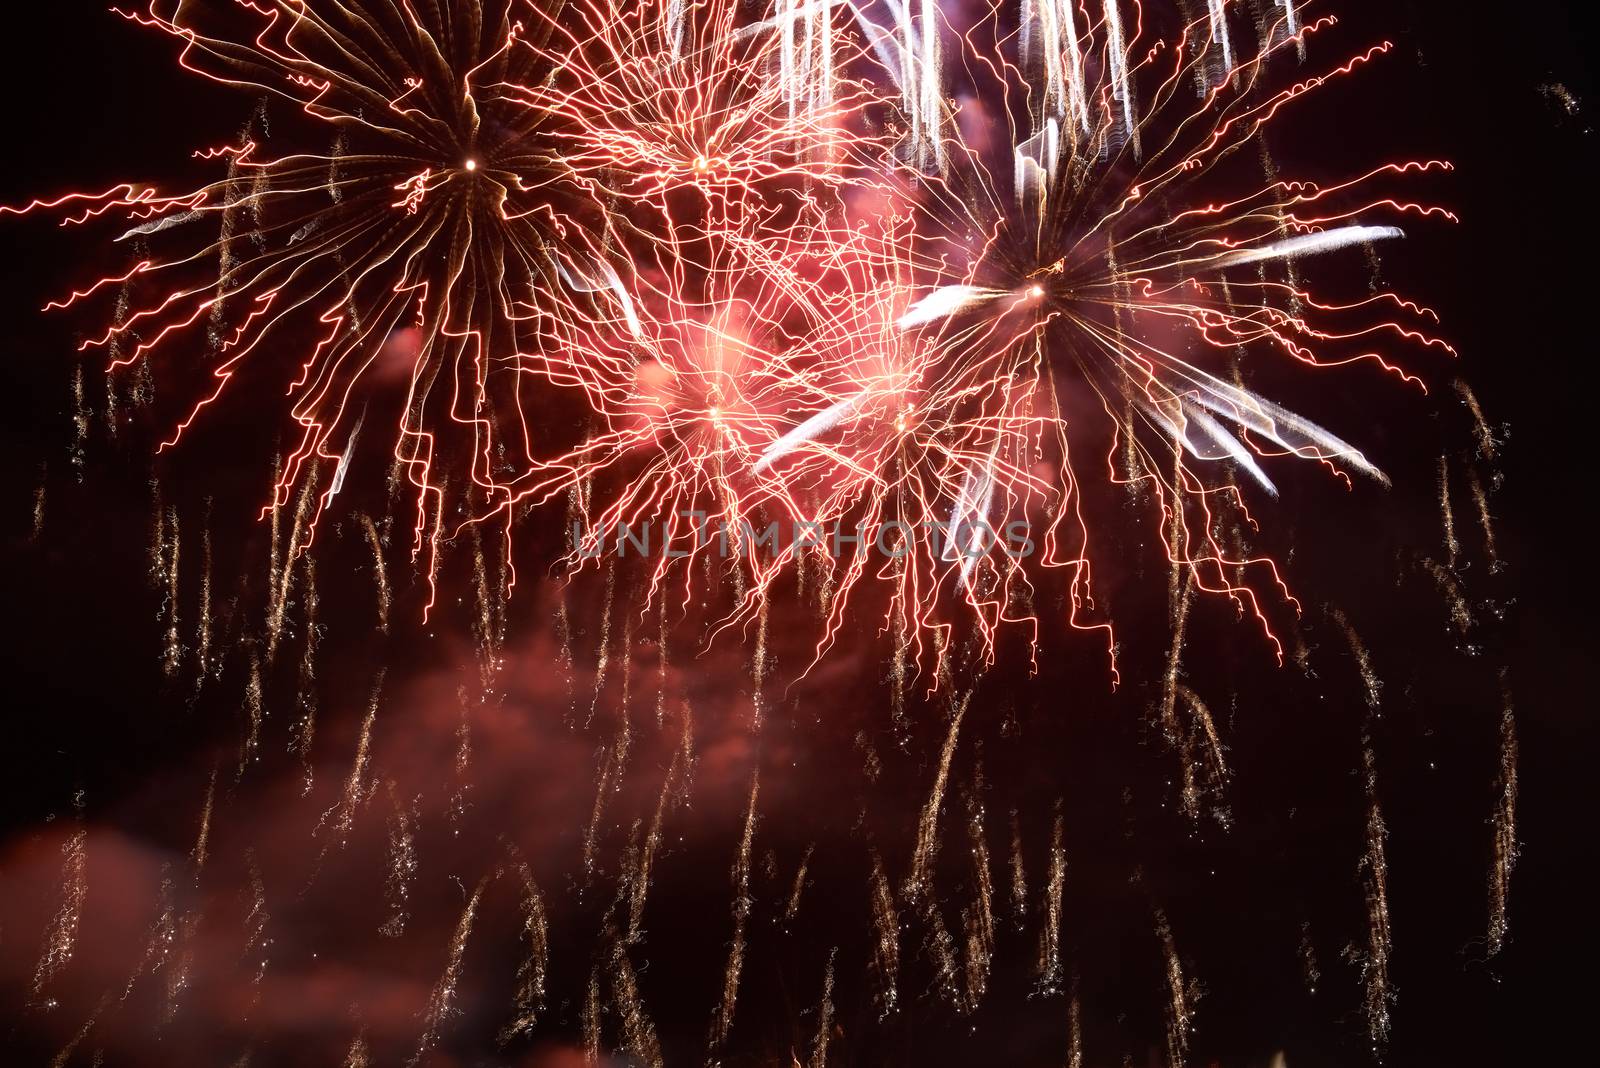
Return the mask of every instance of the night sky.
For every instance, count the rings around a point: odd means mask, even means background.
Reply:
[[[107,434],[98,371],[84,375],[92,429],[77,443],[71,382],[84,320],[39,314],[42,304],[122,262],[94,233],[61,233],[47,219],[0,219],[6,269],[3,435],[7,728],[0,750],[0,1063],[136,1065],[338,1065],[363,1041],[374,1064],[404,1064],[418,1051],[463,913],[478,892],[452,1008],[423,1064],[575,1066],[590,975],[614,1002],[617,944],[631,924],[618,887],[659,804],[667,813],[638,939],[626,955],[669,1065],[701,1063],[728,956],[739,844],[757,777],[746,965],[726,1065],[805,1063],[832,960],[832,1065],[1065,1064],[1074,975],[1087,1065],[1161,1064],[1168,1001],[1163,928],[1195,987],[1191,1064],[1326,1066],[1371,1064],[1357,955],[1365,947],[1363,735],[1370,737],[1387,837],[1395,1065],[1534,1063],[1546,1051],[1582,1056],[1593,999],[1592,896],[1580,879],[1593,844],[1591,409],[1595,123],[1588,29],[1560,3],[1481,11],[1441,0],[1338,3],[1340,45],[1392,38],[1394,53],[1320,97],[1272,141],[1285,168],[1328,178],[1396,157],[1452,159],[1457,171],[1418,184],[1463,222],[1420,226],[1381,252],[1383,281],[1437,309],[1461,359],[1418,358],[1427,395],[1374,372],[1317,379],[1291,405],[1361,445],[1395,484],[1346,488],[1308,465],[1283,471],[1281,498],[1256,512],[1306,611],[1286,639],[1310,667],[1282,666],[1227,603],[1197,604],[1184,669],[1222,727],[1232,779],[1194,826],[1176,808],[1178,762],[1151,717],[1166,656],[1165,564],[1137,507],[1108,490],[1094,512],[1107,597],[1120,621],[1122,687],[1112,691],[1099,639],[1047,633],[1036,675],[1011,644],[975,689],[951,772],[929,912],[901,899],[896,1011],[884,1017],[870,906],[875,865],[898,891],[948,728],[946,694],[890,712],[886,643],[869,622],[808,675],[810,611],[795,594],[773,615],[764,727],[751,731],[751,641],[735,634],[672,654],[667,691],[693,708],[690,785],[659,800],[684,731],[679,707],[658,718],[654,615],[619,640],[595,575],[565,590],[543,571],[557,529],[523,535],[494,701],[481,701],[470,544],[452,546],[440,610],[424,625],[425,584],[389,553],[395,595],[386,634],[376,627],[369,545],[354,514],[333,512],[318,537],[315,657],[300,595],[278,657],[264,668],[259,752],[243,760],[253,623],[267,584],[267,527],[257,519],[280,434],[278,397],[245,390],[173,453],[151,455],[196,377],[157,378],[151,409]],[[9,9],[0,205],[139,177],[177,188],[205,173],[188,153],[233,138],[256,104],[182,75],[170,42],[90,3],[63,0]],[[978,1010],[962,1016],[938,996],[931,915],[959,942],[973,882],[967,827],[980,806],[996,891],[995,969]],[[192,645],[199,561],[209,545],[219,668],[205,683],[163,675],[164,592],[151,584],[151,533],[166,508],[182,516],[179,619]],[[1520,747],[1519,860],[1511,886],[1509,944],[1487,960],[1488,880],[1505,679]],[[532,1034],[501,1044],[522,963],[523,870],[538,883],[550,925],[548,1004]],[[36,995],[41,946],[62,898],[63,847],[81,830],[87,843],[87,894],[72,960]],[[1455,471],[1466,632],[1426,562],[1440,556],[1439,456]],[[1039,990],[1040,923],[1058,814],[1065,848],[1061,990]],[[1380,715],[1370,723],[1340,613],[1360,636],[1382,683]],[[1501,442],[1496,461],[1479,458],[1454,380],[1468,382]],[[1497,568],[1491,568],[1464,486],[1469,471],[1490,488]],[[596,816],[596,784],[627,717],[627,770]],[[372,741],[358,805],[339,807],[364,728]],[[417,861],[400,897],[391,883],[397,832]],[[1011,892],[1014,827],[1028,887],[1019,914]],[[302,754],[291,745],[312,704],[316,731]],[[595,690],[602,632],[610,636],[606,684]],[[565,649],[555,615],[564,598],[573,639]],[[618,1047],[622,1021],[606,1015],[605,1048]],[[382,489],[379,462],[351,478]],[[803,857],[801,905],[787,914]],[[685,605],[691,633],[709,610]]]

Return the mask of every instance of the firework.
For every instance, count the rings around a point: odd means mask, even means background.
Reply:
[[[1141,806],[1164,806],[1186,849],[1250,814],[1232,795],[1253,773],[1235,694],[1216,695],[1201,594],[1230,600],[1276,649],[1298,606],[1254,518],[1304,458],[1342,484],[1386,478],[1358,446],[1297,412],[1325,382],[1420,386],[1410,364],[1452,356],[1432,312],[1393,292],[1327,293],[1321,271],[1453,216],[1391,188],[1439,178],[1447,162],[1377,160],[1316,184],[1280,174],[1265,140],[1306,98],[1383,56],[1384,43],[1345,61],[1319,55],[1333,19],[1306,20],[1291,2],[1181,4],[1185,15],[1121,0],[1020,0],[971,14],[925,2],[650,0],[252,0],[208,6],[167,1],[127,17],[173,37],[196,75],[270,99],[236,142],[198,154],[216,179],[179,195],[137,184],[30,205],[120,237],[135,261],[52,306],[109,303],[109,325],[84,346],[113,365],[205,380],[165,445],[237,406],[292,427],[263,506],[266,616],[258,634],[233,620],[226,540],[158,482],[149,552],[165,679],[194,671],[193,704],[240,679],[238,771],[219,796],[213,758],[187,869],[168,872],[123,999],[149,976],[163,1025],[181,1010],[252,1014],[313,971],[290,937],[366,857],[381,973],[421,961],[408,989],[317,992],[355,1016],[329,1049],[349,1063],[478,1055],[477,1045],[578,1042],[588,1063],[743,1059],[770,1032],[771,946],[783,945],[781,984],[794,1064],[874,1058],[872,1028],[920,1027],[930,1003],[965,1017],[1026,986],[1054,1018],[1067,1064],[1111,1048],[1103,981],[1088,970],[1107,900],[1149,889],[1144,954],[1171,1064],[1210,1051],[1198,1006],[1211,978],[1191,886],[1169,895]],[[1096,593],[1116,512],[1149,518],[1166,557],[1142,572],[1161,633],[1135,695],[1114,698],[1179,765],[1159,785],[1117,778],[1122,808],[1066,768],[1084,717],[1055,695],[997,700],[988,668],[1006,651],[1059,679],[1040,653],[1086,631],[1121,677],[1108,599]],[[1367,928],[1347,957],[1374,1046],[1386,1042],[1394,999],[1388,820],[1405,817],[1385,780],[1375,660],[1341,613],[1364,699],[1357,851],[1339,855]],[[453,542],[472,578],[456,594],[477,671],[426,691],[397,659],[419,645],[390,545],[407,544],[430,589]],[[69,828],[46,872],[55,895],[29,988],[29,1006],[53,1008],[91,940],[90,859],[100,848],[86,824]],[[1461,640],[1479,623],[1466,580],[1467,490],[1493,564],[1492,478],[1446,452],[1437,466],[1446,562],[1424,561]],[[1505,946],[1517,850],[1517,731],[1506,696],[1487,888],[1489,949]],[[350,667],[334,604],[339,562],[307,552],[330,507],[343,514],[379,665]],[[505,602],[517,584],[511,532],[537,518],[561,536],[537,538],[534,603],[555,637],[524,644]],[[828,653],[871,666],[876,628],[892,727],[848,720]],[[239,930],[226,930],[217,885],[236,862],[244,813],[291,811],[247,848]],[[217,935],[255,977],[220,1009],[199,980],[218,972]],[[73,382],[73,475],[93,426],[81,368]],[[1323,979],[1307,920],[1300,928],[1301,966],[1313,994]],[[1285,635],[1307,678],[1316,623]],[[491,1021],[477,972],[500,966],[501,1002]],[[1497,441],[1468,393],[1484,461]],[[351,676],[366,688],[341,714],[336,689]],[[684,649],[722,634],[737,650]],[[702,999],[687,1027],[679,990]]]
[[[1397,294],[1381,292],[1341,303],[1314,296],[1301,277],[1310,258],[1403,235],[1388,219],[1453,220],[1443,208],[1394,198],[1381,188],[1391,180],[1450,169],[1442,160],[1382,163],[1351,180],[1330,184],[1239,175],[1242,151],[1308,94],[1382,56],[1386,43],[1281,89],[1271,72],[1335,19],[1299,26],[1288,8],[1264,27],[1260,51],[1247,58],[1228,34],[1227,5],[1211,4],[1207,17],[1166,34],[1108,1],[1086,21],[1086,6],[1053,2],[993,10],[961,38],[970,54],[939,152],[913,175],[907,195],[917,203],[919,245],[909,257],[917,285],[897,325],[905,333],[931,338],[939,354],[923,380],[927,399],[901,453],[879,464],[893,490],[868,506],[868,523],[888,522],[896,501],[913,500],[911,528],[945,528],[945,545],[909,553],[915,564],[893,569],[900,628],[937,626],[940,583],[977,609],[986,641],[998,623],[1017,619],[1039,633],[1030,577],[1046,566],[1068,569],[1067,624],[1090,628],[1090,533],[1080,451],[1103,447],[1105,478],[1140,489],[1160,516],[1169,555],[1200,591],[1224,594],[1260,621],[1274,644],[1264,590],[1294,605],[1275,562],[1221,534],[1232,523],[1254,528],[1246,488],[1275,497],[1272,457],[1314,458],[1348,483],[1347,470],[1383,482],[1385,477],[1356,447],[1245,384],[1298,367],[1329,369],[1368,365],[1420,386],[1387,352],[1398,346],[1452,356],[1451,346],[1426,331],[1436,316]],[[1003,532],[1018,521],[1043,530],[1041,553],[1013,553],[1001,536],[979,541],[969,531]],[[1088,431],[1098,407],[1104,433]]]
[[[253,393],[278,394],[299,435],[277,478],[272,507],[283,504],[320,469],[326,474],[311,521],[345,487],[368,412],[394,420],[393,463],[415,488],[415,554],[433,574],[440,536],[458,501],[495,500],[507,468],[531,457],[543,416],[526,411],[528,381],[504,355],[561,343],[561,325],[582,317],[595,301],[574,279],[616,277],[603,252],[611,224],[601,193],[564,159],[556,115],[525,106],[520,87],[541,84],[551,73],[542,45],[550,30],[550,11],[527,0],[478,0],[456,5],[310,4],[271,0],[227,9],[158,5],[126,17],[181,41],[181,65],[206,79],[293,104],[286,155],[270,155],[264,121],[253,124],[241,141],[196,153],[224,175],[190,192],[168,194],[139,183],[36,202],[26,210],[63,212],[66,225],[121,225],[121,241],[157,250],[123,274],[97,282],[51,307],[64,309],[126,284],[158,295],[126,312],[83,348],[110,351],[112,369],[157,361],[204,366],[214,380],[164,445],[170,446],[242,376]]]

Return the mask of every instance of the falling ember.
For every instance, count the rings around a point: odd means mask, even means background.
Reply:
[[[1501,683],[1503,708],[1500,727],[1500,746],[1497,782],[1498,794],[1491,823],[1493,831],[1491,862],[1489,877],[1489,914],[1487,940],[1489,956],[1495,956],[1505,947],[1509,933],[1509,903],[1511,878],[1518,858],[1517,817],[1518,771],[1519,758],[1516,719],[1504,670]]]
[[[806,887],[809,864],[815,848],[815,844],[811,843],[807,847],[797,868],[791,891],[785,911],[785,920],[792,923],[798,916],[800,909],[803,893]]]
[[[873,962],[879,984],[878,999],[881,1017],[886,1018],[898,1009],[898,983],[900,960],[900,924],[892,890],[880,858],[875,852],[872,857],[872,871],[869,885],[871,912],[874,927]]]
[[[379,709],[382,680],[381,676],[373,686],[366,715],[361,724],[351,765],[338,802],[324,814],[319,826],[328,826],[335,841],[342,844],[350,835],[358,811],[370,790],[368,779],[373,741],[373,731]]]
[[[603,1007],[599,966],[597,964],[591,971],[582,1010],[582,1036],[584,1064],[597,1066],[600,1062],[601,1046],[601,1015]]]
[[[216,791],[217,770],[213,769],[207,786],[205,798],[200,817],[199,826],[195,844],[191,852],[190,862],[197,882],[208,860],[212,826],[213,813]]]
[[[48,470],[41,470],[40,484],[35,488],[31,516],[31,539],[37,542],[44,533],[47,511],[47,483],[45,479]]]
[[[812,1045],[812,1054],[808,1062],[808,1068],[826,1068],[828,1047],[834,1022],[834,1014],[835,1008],[833,998],[835,967],[838,951],[836,947],[829,953],[828,963],[825,971],[822,994],[817,1009],[817,1033]]]
[[[157,540],[153,549],[157,580],[162,587],[163,597],[161,616],[165,629],[163,640],[163,670],[169,678],[175,678],[181,669],[182,647],[179,619],[180,537],[178,513],[174,506],[160,512],[157,525]]]
[[[501,1033],[500,1042],[504,1044],[513,1038],[531,1033],[545,1010],[550,970],[550,934],[548,916],[543,898],[526,863],[518,863],[517,870],[523,893],[523,919],[522,936],[527,944],[527,956],[518,968],[514,1018]]]
[[[1156,913],[1156,932],[1162,948],[1167,988],[1169,996],[1167,1018],[1168,1040],[1168,1064],[1174,1068],[1181,1068],[1188,1063],[1189,1043],[1192,1027],[1194,992],[1184,973],[1183,965],[1177,951],[1175,938],[1165,913],[1158,909]]]
[[[1460,552],[1460,544],[1456,533],[1455,522],[1450,493],[1450,482],[1448,457],[1441,455],[1439,462],[1438,480],[1441,518],[1442,523],[1447,567],[1454,568]]]
[[[967,827],[972,863],[972,902],[963,909],[963,923],[966,931],[965,954],[965,989],[961,1007],[966,1013],[975,1011],[986,993],[993,968],[995,947],[995,927],[994,892],[990,857],[984,825],[984,809],[981,799],[984,789],[981,772],[975,772],[972,788],[964,797],[968,815]]]
[[[239,746],[237,767],[235,779],[241,782],[248,767],[259,759],[262,729],[264,725],[266,714],[261,665],[259,655],[252,649],[249,658],[248,674],[244,689],[243,710],[245,719],[244,732]]]
[[[371,1064],[369,1047],[364,1036],[358,1035],[353,1041],[345,1056],[344,1068],[370,1068]]]
[[[73,1055],[99,1023],[101,1016],[109,1006],[112,1000],[112,993],[108,992],[101,1000],[94,1011],[75,1035],[57,1054],[50,1064],[50,1068],[66,1068]]]
[[[1066,870],[1066,860],[1064,840],[1065,820],[1061,802],[1057,801],[1052,834],[1038,957],[1038,989],[1043,994],[1053,995],[1059,992],[1065,977],[1065,971],[1062,958],[1062,932]]]
[[[263,984],[269,965],[269,951],[272,943],[267,933],[272,918],[267,910],[267,900],[264,880],[258,859],[253,850],[247,850],[246,857],[250,887],[250,908],[245,918],[246,944],[242,960],[253,966],[251,1003],[246,1015],[259,1004]]]
[[[675,798],[686,793],[684,782],[693,759],[691,727],[687,712],[684,713],[684,731],[679,746],[675,749],[663,779],[654,814],[641,849],[637,866],[632,878],[632,890],[628,918],[628,934],[630,939],[637,939],[641,936],[646,900],[650,885],[655,858],[662,845],[664,823]],[[803,861],[790,906],[797,910],[800,884],[804,876]]]
[[[1375,1049],[1381,1049],[1388,1040],[1391,1023],[1390,1012],[1394,997],[1389,974],[1389,963],[1392,946],[1388,893],[1388,870],[1385,847],[1387,831],[1379,804],[1376,759],[1369,739],[1364,742],[1362,756],[1367,809],[1366,824],[1366,851],[1359,865],[1365,897],[1368,925],[1366,949],[1354,955],[1360,967],[1365,988],[1365,1009],[1370,1039]]]
[[[383,539],[376,525],[370,516],[362,515],[363,526],[373,557],[374,583],[376,588],[378,628],[381,633],[388,633],[392,596],[389,588],[387,569],[385,564]]]
[[[733,895],[732,909],[733,933],[724,978],[720,1004],[714,1015],[711,1045],[714,1050],[727,1043],[732,1026],[745,959],[747,930],[753,905],[751,897],[751,854],[757,821],[757,802],[759,794],[759,774],[753,776],[738,852],[732,873]]]
[[[217,665],[213,663],[213,607],[212,603],[213,567],[213,546],[208,504],[208,518],[202,532],[202,566],[200,582],[200,601],[197,612],[195,660],[196,664],[196,677],[195,684],[197,691],[208,679]]]
[[[1027,885],[1020,820],[1018,811],[1014,808],[1011,813],[1011,825],[1012,839],[1010,865],[1011,882],[1012,914],[1014,922],[1020,925],[1027,915]]]
[[[389,825],[389,858],[385,894],[389,915],[378,930],[386,937],[397,938],[404,934],[410,918],[408,907],[419,865],[416,840],[417,807],[415,801],[408,805],[401,800],[395,783],[391,779],[386,785],[392,809]]]
[[[1084,1063],[1080,991],[1079,978],[1074,974],[1068,1001],[1068,1042],[1066,1068],[1083,1068]]]
[[[1321,973],[1315,946],[1312,939],[1309,921],[1301,924],[1299,948],[1299,955],[1302,977],[1308,993],[1314,996],[1317,992],[1318,985],[1321,979]]]
[[[1449,620],[1456,634],[1465,639],[1473,629],[1474,617],[1464,589],[1459,579],[1443,566],[1431,558],[1424,558],[1421,562],[1421,567],[1432,578],[1444,599],[1449,612]]]
[[[63,860],[60,883],[60,902],[47,928],[31,988],[32,999],[36,1002],[42,997],[46,988],[73,958],[84,905],[88,896],[87,831],[79,827],[62,847]]]
[[[1493,462],[1498,458],[1499,446],[1494,430],[1488,422],[1477,396],[1466,382],[1458,379],[1453,384],[1456,393],[1472,417],[1477,445],[1478,458],[1487,462]]]
[[[632,1062],[647,1068],[662,1068],[663,1062],[660,1044],[654,1024],[646,1013],[641,999],[637,976],[621,940],[614,943],[611,956],[613,999],[622,1020],[622,1051]]]
[[[1489,561],[1491,570],[1498,570],[1500,566],[1496,543],[1493,517],[1491,513],[1487,494],[1481,480],[1475,470],[1468,470],[1469,485],[1483,538],[1484,552]]]
[[[961,986],[962,973],[957,944],[937,902],[925,897],[916,902],[917,916],[925,928],[921,955],[926,958],[933,974],[934,990],[942,1000],[959,1012],[968,1011],[968,1001]]]
[[[1213,797],[1223,789],[1229,774],[1222,743],[1210,710],[1197,694],[1187,686],[1180,686],[1178,692],[1189,712],[1192,722],[1183,732],[1180,749],[1182,765],[1182,802],[1185,815],[1194,823],[1201,815],[1202,797]],[[1219,823],[1226,827],[1231,819],[1223,806],[1218,804],[1214,813]]]
[[[478,884],[467,902],[450,943],[445,968],[430,994],[424,1016],[424,1029],[415,1054],[409,1063],[413,1065],[421,1064],[427,1056],[438,1044],[443,1026],[451,1012],[461,978],[464,954],[473,929],[480,903],[489,880],[485,879]]]
[[[1381,696],[1383,685],[1374,668],[1367,647],[1342,611],[1335,609],[1331,613],[1334,621],[1340,626],[1356,664],[1363,687],[1363,695],[1369,721],[1381,715]]]
[[[959,737],[960,726],[971,697],[970,692],[953,703],[950,713],[948,730],[928,798],[924,804],[918,824],[916,842],[904,890],[906,898],[914,904],[926,896],[930,888],[930,871],[936,856],[938,847],[938,825],[950,772]]]

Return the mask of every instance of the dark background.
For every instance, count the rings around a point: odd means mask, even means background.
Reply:
[[[1380,740],[1399,997],[1390,1064],[1491,1064],[1583,1055],[1595,993],[1592,935],[1594,566],[1593,391],[1595,122],[1589,25],[1561,3],[1495,9],[1432,1],[1338,5],[1351,41],[1392,37],[1396,54],[1340,87],[1273,145],[1283,162],[1445,157],[1458,171],[1431,189],[1463,218],[1460,227],[1415,226],[1403,249],[1385,255],[1385,278],[1440,311],[1468,381],[1505,439],[1495,511],[1503,574],[1469,583],[1480,618],[1473,655],[1439,635],[1437,595],[1415,576],[1418,546],[1435,539],[1433,467],[1441,447],[1462,449],[1468,429],[1450,400],[1451,368],[1434,367],[1432,404],[1338,396],[1356,415],[1323,420],[1373,448],[1398,483],[1391,497],[1288,490],[1283,505],[1314,642],[1335,642],[1321,605],[1333,602],[1355,619],[1388,683]],[[1233,646],[1250,636],[1222,630],[1213,679],[1272,706],[1272,717],[1239,714],[1237,829],[1198,844],[1163,821],[1163,769],[1137,719],[1138,685],[1118,703],[1084,695],[1068,785],[1029,765],[1029,746],[990,752],[990,777],[1048,814],[1051,795],[1067,794],[1075,828],[1076,957],[1084,974],[1090,1064],[1160,1043],[1161,982],[1149,955],[1151,899],[1167,911],[1208,995],[1199,1004],[1194,1058],[1246,1064],[1286,1045],[1290,1064],[1359,1064],[1366,1056],[1354,974],[1338,950],[1365,937],[1354,863],[1360,852],[1359,705],[1346,681],[1296,687]],[[70,373],[75,323],[36,310],[100,268],[100,249],[41,220],[0,220],[4,383],[5,731],[0,753],[0,834],[22,845],[71,817],[117,824],[186,852],[207,770],[236,725],[222,705],[175,695],[157,671],[159,598],[146,584],[151,497],[147,442],[134,432],[115,445],[98,440],[81,473],[72,464]],[[173,64],[171,42],[90,4],[67,1],[7,9],[0,204],[142,176],[181,187],[194,148],[232,139],[253,101],[198,87]],[[913,1005],[874,1045],[840,1046],[845,1063],[1047,1063],[1062,1043],[1059,1002],[1025,999],[1026,938],[972,1028]],[[1521,858],[1512,888],[1512,943],[1495,962],[1482,959],[1484,864],[1502,664],[1511,686],[1521,740]],[[250,523],[229,525],[225,505],[260,492],[259,450],[214,446],[162,463],[192,499],[217,498],[220,531],[240,530],[234,574],[249,588]],[[0,957],[19,960],[20,987],[7,975],[0,1039],[22,1063],[46,1063],[93,1004],[66,1020],[22,1008],[38,935],[0,929]],[[832,759],[856,762],[850,739],[872,700],[843,680],[805,699],[836,704],[841,721],[793,743],[818,780]],[[651,996],[672,1064],[703,1036],[709,985]],[[180,1023],[162,1045],[114,1044],[108,1063],[227,1063],[213,1027],[188,1035]],[[701,954],[685,933],[701,915],[693,880],[661,892],[657,958]],[[1013,706],[1037,717],[1040,695],[1078,689],[1065,661],[1036,682],[1001,680],[981,698],[997,725]],[[841,1018],[867,1017],[854,915],[840,908],[840,970]],[[1326,991],[1308,1000],[1294,983],[1295,930],[1316,916]],[[793,1017],[785,983],[753,964],[745,1011],[758,1019]],[[394,638],[401,679],[452,663],[430,633]],[[331,731],[358,715],[367,673],[332,667]],[[777,815],[763,825],[780,845],[802,844],[824,817]],[[726,924],[725,854],[708,865],[713,923]],[[335,655],[371,656],[356,621],[329,639]],[[299,1037],[274,1044],[268,1027],[262,1063],[294,1063]],[[1031,878],[1039,880],[1049,817],[1032,820]],[[444,938],[460,905],[417,907]],[[1154,799],[1116,800],[1123,782],[1155,784]],[[1349,706],[1338,728],[1313,713],[1321,701]],[[47,487],[44,534],[33,536],[35,490]],[[858,856],[833,874],[859,888]],[[333,588],[361,589],[347,560]],[[997,865],[1006,806],[994,801]],[[794,1001],[815,1002],[816,967]],[[784,1048],[773,1024],[753,1044]],[[397,619],[416,605],[415,589],[401,592]],[[701,813],[720,827],[739,813]]]

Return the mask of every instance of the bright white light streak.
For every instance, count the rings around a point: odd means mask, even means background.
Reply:
[[[1231,266],[1326,253],[1365,243],[1404,237],[1404,231],[1395,227],[1354,225],[1275,241],[1263,246],[1226,253],[1213,261],[1218,266]]]
[[[1127,63],[1127,55],[1122,22],[1117,0],[1105,0],[1104,7],[1107,26],[1107,50],[1113,85],[1113,96],[1121,105],[1125,129],[1137,159],[1141,154],[1138,133],[1133,117],[1132,94]]]
[[[636,339],[643,338],[643,330],[632,298],[615,270],[607,262],[600,260],[595,261],[595,268],[605,281],[599,282],[586,273],[578,273],[575,265],[570,269],[566,263],[558,259],[557,268],[566,284],[575,291],[589,293],[609,291],[615,296],[632,335]]]
[[[355,448],[364,420],[364,411],[352,431],[346,446],[339,460],[325,500],[329,502],[342,491]]]
[[[1219,43],[1223,53],[1224,77],[1234,68],[1232,48],[1226,21],[1225,0],[1208,0],[1208,11],[1212,41]]]
[[[199,210],[191,210],[175,214],[163,216],[155,220],[141,224],[127,231],[115,239],[116,242],[121,242],[137,236],[151,235],[201,218],[205,213]]]
[[[776,440],[758,459],[751,469],[752,474],[760,474],[774,463],[837,426],[844,419],[855,410],[860,398],[847,398],[812,416]]]
[[[941,287],[912,303],[896,324],[899,329],[904,330],[938,320],[970,306],[1002,296],[1005,291],[961,284]]]
[[[1068,61],[1068,82],[1070,107],[1078,116],[1081,129],[1086,135],[1090,130],[1089,114],[1082,67],[1082,61],[1074,9],[1076,0],[1056,0],[1060,7],[1063,27],[1066,35],[1066,53]]]
[[[937,0],[922,0],[921,15],[921,107],[923,115],[924,138],[931,151],[934,165],[943,170],[944,152],[941,134],[942,101],[940,87],[940,41]]]
[[[1028,191],[1038,188],[1042,201],[1047,188],[1046,182],[1053,182],[1057,173],[1060,155],[1060,137],[1059,126],[1055,117],[1049,117],[1040,131],[1014,148],[1014,171],[1015,193],[1019,205],[1026,206]]]
[[[990,547],[983,539],[994,533],[988,522],[993,507],[996,485],[992,471],[996,458],[992,456],[985,465],[974,461],[970,465],[952,511],[950,533],[942,557],[947,562],[953,562],[958,555],[961,560],[960,577],[963,584],[967,583],[973,568]]]
[[[1184,399],[1269,440],[1299,456],[1342,461],[1383,485],[1390,484],[1387,476],[1367,460],[1358,448],[1320,426],[1291,412],[1252,392],[1233,385],[1189,365],[1176,361],[1169,361],[1175,374],[1194,388],[1184,393]]]
[[[1191,408],[1185,412],[1187,418],[1194,420],[1217,445],[1221,446],[1234,461],[1254,478],[1269,494],[1275,497],[1279,494],[1275,485],[1260,466],[1255,455],[1213,417],[1203,410]]]

